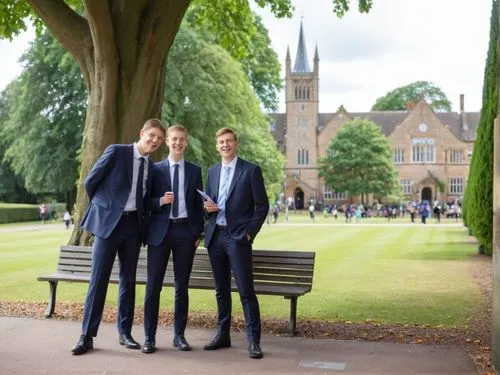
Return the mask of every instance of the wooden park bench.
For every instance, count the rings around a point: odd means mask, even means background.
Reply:
[[[255,290],[257,294],[282,296],[290,301],[290,316],[288,324],[288,333],[294,335],[296,331],[297,298],[311,291],[313,279],[315,252],[304,251],[253,250],[253,262]],[[92,248],[87,246],[60,246],[59,259],[56,273],[39,276],[37,281],[48,281],[50,286],[49,302],[45,313],[45,317],[51,317],[55,310],[57,286],[59,281],[78,282],[88,283],[90,279],[91,267]],[[206,248],[198,248],[195,255],[189,286],[194,289],[214,289],[214,282],[208,254]],[[137,284],[147,284],[147,250],[142,247],[137,268]],[[164,280],[163,285],[168,286],[174,286],[172,262],[170,259]],[[118,270],[119,260],[116,258],[109,283],[119,284]],[[237,289],[233,278],[232,285],[232,290],[236,293]]]

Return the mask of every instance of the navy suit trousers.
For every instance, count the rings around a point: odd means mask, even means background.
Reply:
[[[173,259],[175,294],[174,319],[174,336],[184,335],[187,322],[189,303],[188,289],[195,251],[196,251],[195,240],[191,231],[188,222],[175,224],[170,222],[168,232],[160,246],[148,246],[148,278],[147,282],[144,306],[144,322],[145,336],[154,338],[156,333],[159,313],[160,295],[164,278],[170,255],[172,253]]]
[[[88,292],[85,303],[82,327],[82,334],[95,337],[102,317],[111,271],[117,254],[120,262],[119,273],[119,300],[117,325],[119,333],[130,334],[132,328],[134,316],[136,271],[140,248],[140,242],[138,230],[138,218],[136,213],[131,213],[127,215],[122,215],[118,223],[109,237],[105,239],[95,236],[93,245],[92,260],[92,268]]]
[[[230,237],[228,230],[217,227],[209,246],[208,251],[213,271],[215,282],[218,311],[217,334],[224,336],[229,336],[231,320],[231,309],[232,305],[231,294],[231,270],[232,270],[240,296],[244,314],[247,333],[247,338],[249,342],[260,343],[261,329],[261,325],[259,304],[254,289],[252,254],[251,244],[245,239],[237,241]]]

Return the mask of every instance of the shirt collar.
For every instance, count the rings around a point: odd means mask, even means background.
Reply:
[[[221,163],[222,167],[223,168],[227,166],[231,167],[231,170],[234,171],[237,163],[238,157],[237,155],[230,163],[226,164],[225,165],[222,161]]]
[[[169,156],[168,158],[168,162],[170,167],[171,167],[175,164],[179,164],[179,168],[180,167],[182,168],[184,165],[184,159],[181,159],[181,160],[177,162],[172,159]]]
[[[134,143],[133,144],[133,149],[134,157],[135,159],[144,158],[144,159],[147,164],[148,160],[148,155],[144,155],[144,156],[140,154],[138,147],[136,142]]]

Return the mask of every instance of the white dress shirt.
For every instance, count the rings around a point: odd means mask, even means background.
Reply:
[[[178,196],[174,196],[174,200],[178,200],[178,215],[175,219],[184,218],[188,217],[185,200],[185,188],[184,184],[185,180],[185,164],[184,159],[179,160],[181,161],[176,162],[169,158],[168,157],[168,161],[170,169],[170,175],[172,187],[173,188],[175,164],[179,164],[179,185]],[[170,217],[173,220],[173,216],[171,212]]]
[[[143,187],[143,194],[146,195],[148,172],[148,168],[149,158],[141,155],[137,146],[137,143],[133,143],[133,154],[134,152],[133,161],[133,174],[132,178],[131,189],[127,202],[125,206],[124,211],[136,211],[136,189],[138,177],[140,163],[140,159],[143,158],[144,160],[144,164]]]

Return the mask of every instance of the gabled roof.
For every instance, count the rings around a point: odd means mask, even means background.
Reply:
[[[308,61],[306,48],[304,39],[303,26],[301,21],[300,29],[298,45],[296,58],[293,71],[297,73],[310,73],[311,71]]]
[[[442,124],[448,127],[459,140],[466,141],[475,141],[477,128],[480,116],[480,112],[465,112],[461,113],[451,112],[434,112]],[[352,118],[366,119],[372,121],[380,127],[385,136],[389,136],[394,130],[396,126],[402,123],[409,114],[407,111],[374,111],[370,112],[346,112],[346,115]],[[286,131],[286,113],[274,113],[269,115],[274,119],[273,134],[274,138],[278,141],[284,142]],[[320,113],[318,116],[318,134],[337,113]],[[467,125],[464,129],[463,123]]]

